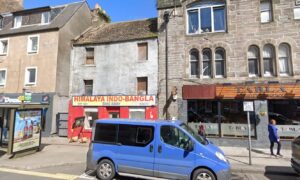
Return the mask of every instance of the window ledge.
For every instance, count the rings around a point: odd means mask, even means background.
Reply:
[[[37,52],[27,52],[28,55],[32,55],[39,54]]]
[[[26,83],[25,86],[30,87],[36,86],[36,83]]]
[[[82,66],[89,67],[96,67],[96,65],[94,64],[82,64]]]
[[[225,31],[219,31],[211,32],[197,33],[189,33],[191,34],[187,33],[186,36],[188,36],[192,37],[195,36],[207,35],[212,34],[223,34],[227,33],[226,29]]]
[[[1,57],[6,56],[8,55],[6,54],[0,54]]]

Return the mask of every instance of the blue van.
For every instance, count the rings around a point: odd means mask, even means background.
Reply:
[[[92,172],[96,172],[98,178],[102,180],[111,180],[117,175],[148,179],[165,179],[188,180],[226,180],[230,178],[230,165],[223,153],[219,148],[204,138],[200,136],[184,123],[178,120],[172,121],[159,120],[155,121],[143,120],[108,119],[106,120],[96,120],[93,129],[92,139],[87,156],[87,171]]]

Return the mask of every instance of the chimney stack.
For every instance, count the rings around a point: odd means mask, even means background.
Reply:
[[[102,24],[105,24],[110,22],[110,18],[106,13],[97,2],[95,5],[95,7],[92,11],[92,26],[96,27]]]

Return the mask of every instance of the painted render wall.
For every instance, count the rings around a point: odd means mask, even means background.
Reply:
[[[89,46],[75,46],[72,51],[71,80],[70,84],[71,90],[70,95],[84,95],[84,80],[93,80],[93,95],[137,95],[137,77],[148,77],[148,94],[152,94],[157,95],[158,79],[158,54],[157,39],[147,39],[138,41],[122,42],[118,43]],[[148,60],[142,61],[138,61],[138,48],[137,43],[148,42]],[[86,55],[85,47],[95,47],[95,65],[84,65]]]

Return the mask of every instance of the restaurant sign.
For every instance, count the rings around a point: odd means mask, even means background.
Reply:
[[[156,105],[156,97],[153,95],[147,95],[145,96],[74,96],[72,99],[72,105],[75,106],[152,106]]]
[[[293,98],[298,99],[300,98],[300,84],[265,84],[261,85],[257,84],[258,85],[221,85],[216,87],[216,94],[217,98],[226,99],[289,99]]]

